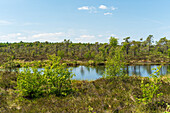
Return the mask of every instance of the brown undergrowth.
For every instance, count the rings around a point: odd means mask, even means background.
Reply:
[[[144,107],[146,107],[146,111],[142,111],[140,107],[142,106],[136,103],[135,95],[139,98],[141,97],[142,93],[140,86],[141,81],[143,78],[146,82],[150,82],[146,79],[141,77],[115,77],[108,79],[103,78],[93,81],[81,81],[73,80],[72,83],[72,91],[69,95],[65,96],[47,95],[43,97],[33,99],[17,100],[17,96],[15,92],[15,85],[16,75],[13,73],[4,73],[0,75],[0,111],[3,112],[11,112],[15,113],[22,112],[47,112],[51,113],[55,112],[59,113],[63,112],[64,113],[77,113],[75,112],[85,113],[89,112],[89,111],[89,107],[93,108],[90,112],[103,113],[103,112],[110,113],[119,113],[143,112],[156,112],[154,106],[155,105],[150,104]],[[161,112],[165,111],[166,107],[166,103],[170,103],[170,86],[169,82],[164,82],[164,80],[163,79],[162,85],[159,91],[164,93],[163,94],[165,95],[162,96],[156,101],[152,104],[156,104],[159,102],[164,102],[164,104],[158,104],[158,108],[159,112]]]

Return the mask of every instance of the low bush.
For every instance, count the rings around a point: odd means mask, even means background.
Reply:
[[[19,73],[17,80],[17,88],[16,86],[17,91],[16,91],[19,95],[19,96],[31,98],[36,98],[45,95],[53,94],[60,95],[67,95],[71,90],[71,79],[73,76],[72,72],[68,69],[66,69],[66,65],[64,64],[60,64],[60,62],[61,58],[54,55],[50,55],[49,58],[49,60],[44,68],[44,70],[39,71],[38,68],[40,62],[35,63],[35,64],[32,69],[27,66]]]
[[[108,57],[106,65],[106,71],[104,77],[108,77],[107,78],[109,77],[120,76],[124,75],[124,71],[123,71],[125,63],[124,62],[124,55],[120,52],[122,51],[118,49],[116,50],[115,48],[115,55],[112,57]]]
[[[159,91],[160,88],[162,84],[160,72],[161,66],[157,68],[157,71],[156,68],[154,68],[152,69],[156,71],[149,76],[153,77],[149,79],[150,78],[147,78],[148,82],[144,81],[145,80],[141,80],[141,89],[142,93],[141,98],[136,98],[138,103],[139,103],[140,106],[143,106],[143,108],[141,109],[148,110],[147,106],[149,106],[149,109],[158,109],[158,105],[160,104],[164,104],[165,103],[160,103],[158,100],[159,97],[163,95],[163,93]]]

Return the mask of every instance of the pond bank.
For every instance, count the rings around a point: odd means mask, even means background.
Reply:
[[[95,60],[84,61],[74,60],[76,61],[72,60],[62,60],[62,63],[66,63],[68,67],[69,66],[77,66],[81,65],[88,66],[102,66],[106,65],[107,61],[93,61]],[[145,60],[137,60],[139,61],[135,60],[131,60],[133,61],[128,61],[127,60],[126,65],[155,65],[166,64],[170,64],[170,61],[163,62],[163,61],[158,62],[154,62]],[[23,67],[23,65],[27,63],[28,64],[30,64],[30,66],[34,64],[34,61],[30,61],[18,60],[13,61],[16,63],[18,63],[17,67],[18,66]],[[49,60],[44,60],[42,61],[38,61],[41,62],[42,64],[47,62]],[[42,67],[41,65],[40,67]]]

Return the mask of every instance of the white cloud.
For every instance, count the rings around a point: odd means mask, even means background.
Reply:
[[[44,42],[46,41],[51,42],[61,42],[65,39],[71,39],[71,41],[76,42],[88,43],[88,42],[92,43],[99,42],[104,42],[108,41],[108,39],[112,36],[116,36],[110,32],[110,33],[107,34],[109,35],[101,34],[93,34],[95,35],[91,34],[91,36],[88,31],[84,30],[68,30],[70,31],[60,32],[49,33],[47,32],[48,33],[34,32],[32,31],[28,32],[24,32],[26,31],[19,33],[13,33],[5,35],[0,35],[0,42],[21,42],[19,41],[28,42],[33,42],[37,41]],[[110,37],[107,39],[105,38]]]
[[[3,42],[8,42],[6,41],[10,42],[13,42],[17,39],[15,38],[21,36],[21,33],[12,33],[14,34],[9,34],[0,36],[0,41]]]
[[[110,36],[115,37],[116,35],[115,34],[111,34]]]
[[[98,37],[103,37],[103,35],[98,35]]]
[[[19,37],[16,39],[21,40],[26,40],[28,38],[26,37]]]
[[[21,33],[16,33],[14,34],[9,34],[1,36],[0,37],[3,38],[11,38],[16,37],[21,35]]]
[[[0,25],[8,25],[12,24],[12,22],[4,20],[0,20]]]
[[[103,14],[105,15],[112,15],[112,13],[108,12],[106,13]]]
[[[36,23],[27,22],[19,24],[22,26],[26,26],[35,25],[42,25],[40,23]]]
[[[95,36],[91,35],[82,35],[79,37],[84,38],[89,38],[87,39],[95,38]]]
[[[55,42],[60,42],[64,40],[65,37],[66,39],[66,34],[62,32],[58,32],[54,33],[42,33],[33,35],[27,38],[29,38],[29,41],[38,41],[42,42],[46,41]]]
[[[100,4],[99,9],[107,9],[107,6],[103,5],[101,5]]]
[[[76,41],[81,42],[95,42],[96,41],[96,37],[93,35],[82,35],[78,38],[75,38]]]
[[[109,41],[110,37],[116,37],[114,38],[118,39],[117,36],[118,35],[112,34],[108,34],[106,39],[108,39]]]
[[[56,32],[58,33],[45,33],[33,35],[32,37],[35,38],[48,37],[53,37],[60,36],[64,36],[64,33],[60,32]]]
[[[84,7],[79,7],[78,10],[87,10],[91,13],[96,13],[97,12],[95,7],[91,6],[82,6]]]
[[[89,10],[89,6],[82,6],[84,7],[79,7],[78,10]]]
[[[43,33],[35,34],[29,35],[31,34],[25,34],[17,33],[4,35],[0,36],[0,41],[3,42],[7,42],[5,41],[12,42],[18,42],[22,41],[27,42],[31,42],[38,41],[43,42],[47,41],[52,42],[60,42],[64,40],[64,38],[67,38],[65,33],[61,32],[56,32],[58,33]]]
[[[89,13],[94,13],[101,12],[101,10],[99,12],[99,9],[106,10],[111,12],[112,11],[116,10],[118,8],[112,7],[114,6],[108,7],[104,5],[101,5],[97,8],[93,6],[83,6],[76,9],[81,10],[85,10],[91,12]],[[109,13],[104,13],[104,15],[112,15],[112,13],[111,13],[107,12]]]
[[[111,10],[115,10],[118,9],[112,6],[111,9]]]

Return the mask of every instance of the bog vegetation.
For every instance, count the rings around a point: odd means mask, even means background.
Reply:
[[[152,77],[129,76],[125,74],[125,65],[128,63],[141,62],[145,62],[169,63],[170,57],[170,41],[165,38],[161,38],[156,44],[152,44],[153,35],[149,35],[145,41],[129,41],[130,37],[124,38],[125,42],[122,42],[122,45],[118,45],[118,39],[111,37],[108,44],[94,43],[96,44],[84,43],[73,43],[69,40],[65,40],[61,43],[51,43],[47,42],[43,43],[38,42],[30,43],[21,42],[19,43],[0,43],[1,67],[7,70],[5,71],[1,71],[0,80],[0,112],[97,112],[111,112],[141,112],[145,113],[158,112],[170,112],[170,83],[169,76],[162,77],[158,71],[162,68],[155,69],[154,73],[150,75]],[[80,81],[71,79],[74,75],[70,69],[66,68],[69,62],[77,63],[78,60],[87,61],[89,65],[96,64],[105,64],[106,70],[103,78],[93,81]],[[15,68],[20,66],[24,67],[19,71]],[[38,67],[45,68],[39,72]],[[16,60],[23,60],[24,64]],[[14,67],[16,71],[11,71]],[[31,63],[27,61],[32,61]]]
[[[102,43],[96,42],[95,44],[89,43],[73,43],[69,40],[64,40],[64,41],[60,43],[40,42],[39,41],[31,43],[24,42],[16,43],[0,43],[0,57],[1,57],[0,61],[1,63],[9,61],[8,57],[12,55],[12,59],[17,60],[26,61],[43,60],[47,60],[48,58],[48,54],[50,55],[55,54],[55,55],[60,57],[65,61],[69,61],[73,63],[73,61],[89,61],[97,62],[101,63],[107,61],[108,57],[114,57],[115,52],[115,48],[120,48],[122,49],[121,53],[125,56],[126,62],[130,63],[139,62],[158,62],[156,63],[163,62],[169,62],[170,52],[170,41],[166,37],[162,38],[158,41],[154,41],[153,35],[149,35],[146,39],[147,40],[140,39],[140,41],[138,41],[130,40],[130,37],[124,38],[124,42],[122,42],[119,46],[117,38],[112,37],[110,38],[109,43]]]

